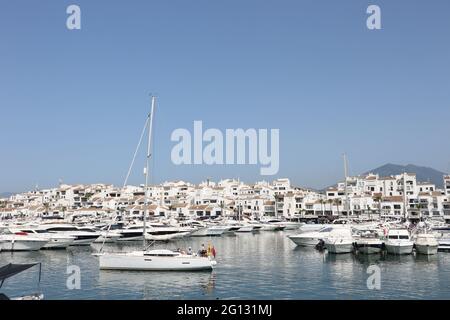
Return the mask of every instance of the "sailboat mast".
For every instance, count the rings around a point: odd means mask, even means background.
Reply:
[[[407,208],[407,195],[406,178],[406,173],[407,172],[403,173],[403,207],[404,219],[406,220],[408,215]]]
[[[149,166],[151,155],[151,144],[152,138],[153,120],[154,112],[156,101],[156,97],[152,95],[151,104],[151,108],[149,116],[150,122],[149,120],[148,134],[147,155],[146,155],[145,178],[145,212],[143,222],[143,241],[144,249],[146,246],[146,220],[149,215],[149,177]]]
[[[347,216],[349,216],[349,212],[348,193],[348,168],[347,157],[345,153],[343,155],[344,165],[345,183],[345,207],[344,209],[346,210]]]

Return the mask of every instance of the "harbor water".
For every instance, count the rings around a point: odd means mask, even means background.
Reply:
[[[91,254],[100,248],[101,244],[90,247],[71,247],[64,251],[0,252],[0,266],[10,263],[42,263],[42,279],[38,286],[38,266],[7,280],[0,291],[12,297],[41,291],[47,299],[98,299],[102,300],[131,299],[183,300],[204,299],[208,300],[251,299],[261,300],[304,299],[450,299],[450,253],[442,253],[430,257],[417,255],[401,256],[381,255],[367,256],[350,254],[334,255],[312,249],[296,247],[287,237],[290,232],[263,232],[256,234],[241,234],[216,238],[190,238],[166,244],[157,244],[154,248],[186,249],[190,246],[196,250],[203,244],[213,243],[218,253],[217,260],[219,264],[213,272],[185,273],[100,271],[97,257]],[[366,272],[373,264],[380,268],[381,290],[370,290],[366,282],[371,275]],[[141,243],[137,243],[105,245],[105,251],[127,251],[141,248]],[[80,285],[79,289],[73,287],[73,266],[80,269]]]

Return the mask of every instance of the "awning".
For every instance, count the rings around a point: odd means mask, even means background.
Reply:
[[[2,286],[4,281],[9,278],[13,276],[31,268],[37,265],[41,265],[40,263],[37,263],[33,264],[9,264],[0,268],[0,289]],[[39,282],[40,280],[41,272],[40,271],[39,278]]]

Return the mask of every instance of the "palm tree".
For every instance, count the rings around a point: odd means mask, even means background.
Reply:
[[[381,219],[382,214],[381,211],[381,201],[382,199],[381,195],[377,195],[375,196],[374,197],[374,201],[378,203],[378,207],[379,215],[380,221]]]
[[[341,199],[337,198],[333,200],[333,204],[336,205],[337,209],[338,217],[342,216],[341,215],[339,207],[341,205],[342,201]]]
[[[44,211],[48,217],[49,209],[49,204],[50,203],[46,202],[42,205],[44,206]]]
[[[325,216],[325,207],[324,209],[325,200],[321,199],[320,198],[320,202],[322,211],[322,216]]]
[[[221,201],[220,206],[221,211],[220,211],[222,218],[223,216],[223,211],[225,207],[225,205],[224,201]]]

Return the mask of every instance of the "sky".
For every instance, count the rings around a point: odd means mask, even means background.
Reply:
[[[448,172],[450,167],[449,129],[450,109],[450,2],[446,0],[424,1],[344,0],[208,0],[96,1],[76,0],[0,1],[0,192],[14,192],[56,186],[61,179],[65,183],[123,183],[149,109],[150,93],[157,95],[151,180],[155,183],[171,180],[183,180],[197,183],[206,179],[238,178],[250,182],[287,177],[296,185],[317,188],[328,186],[343,178],[342,153],[348,154],[350,174],[359,174],[387,163],[424,165]],[[280,129],[280,170],[276,176],[260,176],[260,165],[173,165],[170,153],[175,144],[170,138],[174,129],[185,128],[192,132],[194,120],[202,120],[204,128],[233,129]],[[381,7],[381,31],[366,28],[367,8],[371,3]],[[66,7],[76,3],[81,9],[81,30],[68,30]],[[133,185],[143,183],[144,150],[138,156],[130,181]]]

